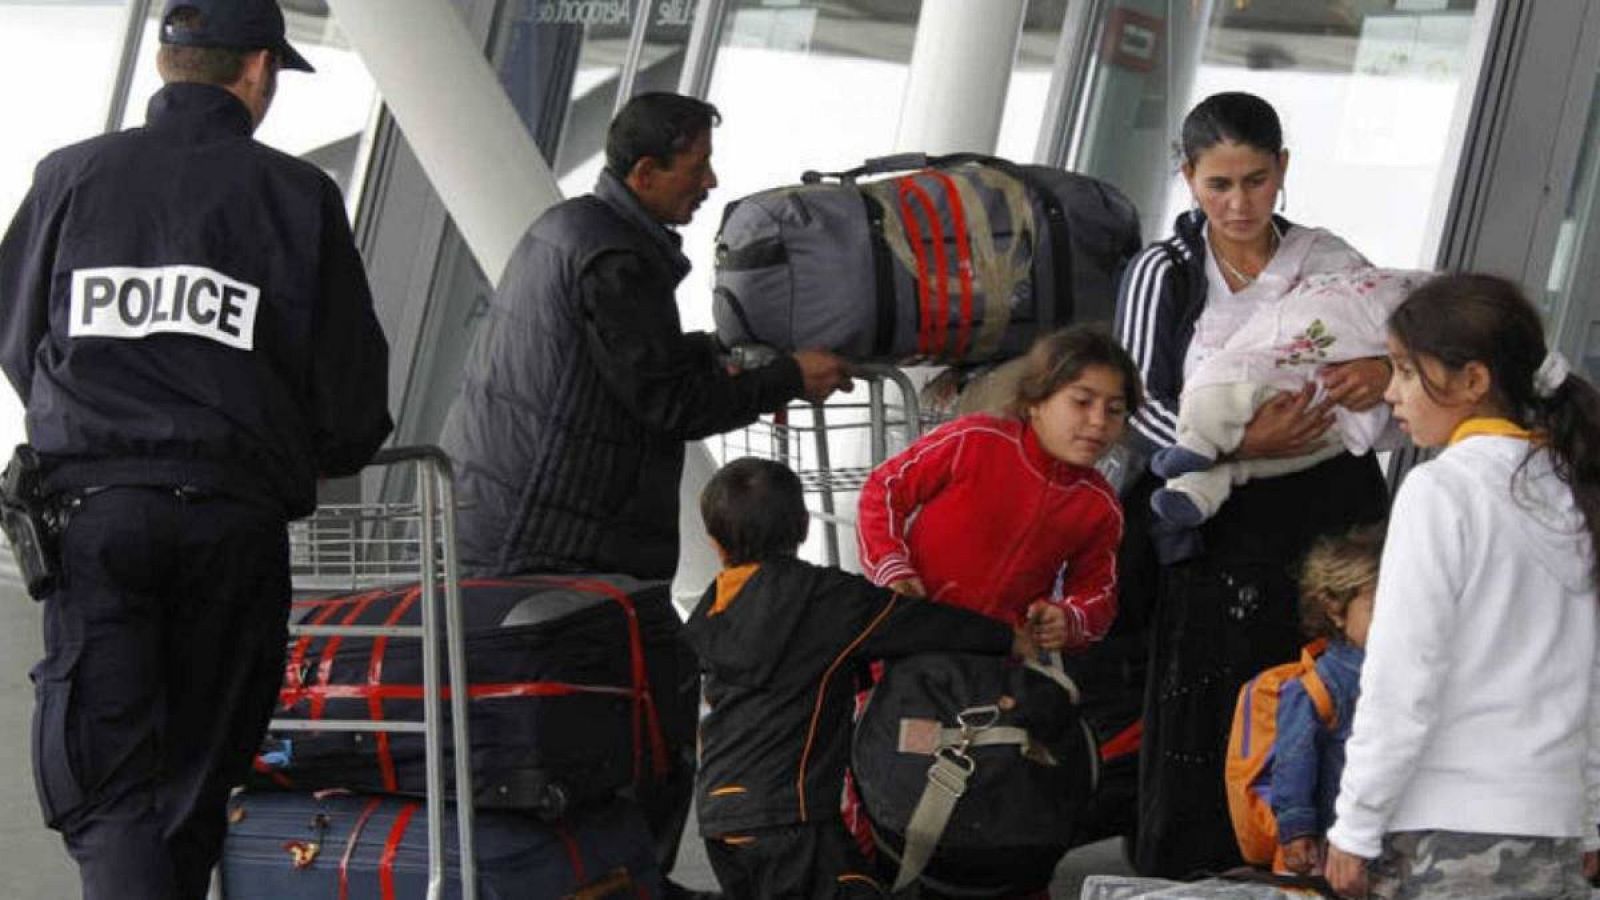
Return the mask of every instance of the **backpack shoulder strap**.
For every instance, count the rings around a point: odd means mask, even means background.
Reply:
[[[1315,667],[1316,660],[1326,648],[1326,641],[1320,638],[1302,649],[1302,673],[1300,680],[1312,702],[1319,719],[1329,729],[1336,727],[1337,713],[1332,695]]]

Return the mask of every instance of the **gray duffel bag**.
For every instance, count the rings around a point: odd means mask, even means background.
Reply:
[[[1020,355],[1037,335],[1074,322],[1111,321],[1120,270],[1141,246],[1136,208],[1119,190],[1097,179],[1057,169],[968,154],[933,157],[907,154],[868,161],[863,167],[840,173],[805,172],[803,184],[767,190],[728,204],[717,239],[714,315],[719,338],[727,346],[759,342],[779,349],[826,348],[852,359],[893,362],[981,363]],[[908,170],[908,175],[859,182],[859,178]]]

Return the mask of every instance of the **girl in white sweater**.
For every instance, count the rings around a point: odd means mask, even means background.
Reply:
[[[1390,318],[1389,353],[1395,369],[1385,397],[1417,446],[1444,448],[1437,458],[1412,470],[1394,501],[1352,733],[1330,838],[1326,877],[1346,896],[1417,897],[1589,897],[1585,876],[1595,874],[1600,816],[1600,607],[1595,578],[1596,547],[1600,542],[1600,395],[1555,353],[1546,350],[1540,318],[1514,284],[1489,275],[1439,276],[1413,292]]]

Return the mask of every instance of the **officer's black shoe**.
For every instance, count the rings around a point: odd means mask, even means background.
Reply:
[[[663,900],[722,900],[723,895],[717,892],[699,891],[685,887],[667,878],[663,883],[663,889],[662,894]]]

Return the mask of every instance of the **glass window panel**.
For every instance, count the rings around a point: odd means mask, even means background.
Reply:
[[[317,68],[315,73],[288,71],[281,73],[272,107],[254,136],[261,142],[319,165],[340,185],[350,209],[354,210],[353,180],[364,155],[364,145],[377,97],[376,86],[357,53],[351,48],[322,0],[283,3],[288,41]],[[162,3],[156,2],[147,21],[127,105],[122,115],[124,127],[143,125],[149,99],[162,85],[155,63]]]
[[[54,148],[101,133],[106,122],[106,108],[120,56],[126,12],[123,0],[88,0],[59,2],[0,2],[0,77],[8,87],[0,93],[0,121],[7,123],[6,139],[0,142],[0,208],[7,222],[27,191],[35,164]],[[48,74],[49,90],[25,88]]]
[[[125,3],[120,0],[55,0],[51,2],[0,2],[0,82],[9,87],[0,91],[0,122],[6,123],[5,139],[0,141],[0,230],[8,225],[31,184],[34,168],[40,159],[58,147],[97,135],[104,129],[110,95],[120,57],[126,19]],[[0,378],[0,447],[12,447],[24,440],[23,407],[8,382]],[[47,76],[49,89],[29,88]]]
[[[634,23],[635,4],[630,0],[578,3],[555,0],[507,0],[501,9],[489,54],[507,94],[547,160],[554,159],[554,171],[564,196],[574,196],[591,191],[603,163],[605,133],[616,106]],[[460,383],[463,363],[492,289],[452,225],[448,226],[441,250],[425,328],[401,417],[407,439],[435,441]],[[697,4],[687,0],[652,0],[632,92],[676,89]]]
[[[551,0],[512,0],[504,6],[491,55],[510,98],[547,160],[554,160],[554,169],[565,195],[587,190],[588,184],[574,185],[567,180],[573,169],[593,155],[592,147],[603,142],[604,126],[615,104],[632,28],[633,4],[627,0],[584,4],[562,3]]]
[[[1034,161],[1041,127],[1045,125],[1046,105],[1068,2],[1088,2],[1088,0],[1029,0],[1009,85],[995,152],[999,156],[1019,161]]]
[[[677,293],[685,329],[711,330],[712,255],[723,203],[777,185],[797,183],[803,170],[848,168],[893,151],[921,5],[920,0],[736,0],[727,11],[708,96],[725,118],[714,136],[714,161],[720,184],[691,225],[683,228],[684,249],[696,268]],[[766,425],[705,443],[718,458],[749,453],[775,457],[784,445],[800,454],[786,460],[799,471],[818,470],[816,423],[810,410],[796,409],[793,431]],[[871,461],[859,391],[828,406],[828,450],[833,470],[862,466]],[[810,494],[810,507],[853,518],[857,497],[847,484],[831,495]],[[817,523],[803,551],[808,559],[826,560],[827,524]],[[851,525],[844,524],[834,534],[844,565],[853,565],[855,543]]]
[[[1565,352],[1574,354],[1574,361],[1591,380],[1600,381],[1600,291],[1596,287],[1600,264],[1600,72],[1597,71],[1587,125],[1545,289],[1538,298],[1554,343]]]
[[[797,183],[803,170],[846,168],[893,150],[921,0],[735,0],[727,11],[708,97],[721,111],[724,121],[714,134],[714,163],[720,184],[692,224],[683,229],[685,251],[696,268],[678,294],[686,329],[711,329],[712,256],[722,203],[776,185]]]
[[[1285,214],[1293,220],[1334,229],[1379,265],[1430,266],[1437,250],[1435,225],[1447,204],[1462,120],[1472,97],[1462,80],[1475,66],[1473,37],[1490,5],[1466,1],[1324,3],[1265,0],[1194,3],[1189,0],[1129,0],[1104,16],[1074,159],[1076,168],[1113,181],[1140,204],[1147,238],[1168,234],[1173,217],[1191,202],[1172,147],[1183,116],[1196,100],[1218,91],[1243,90],[1265,97],[1279,110],[1291,154]]]

